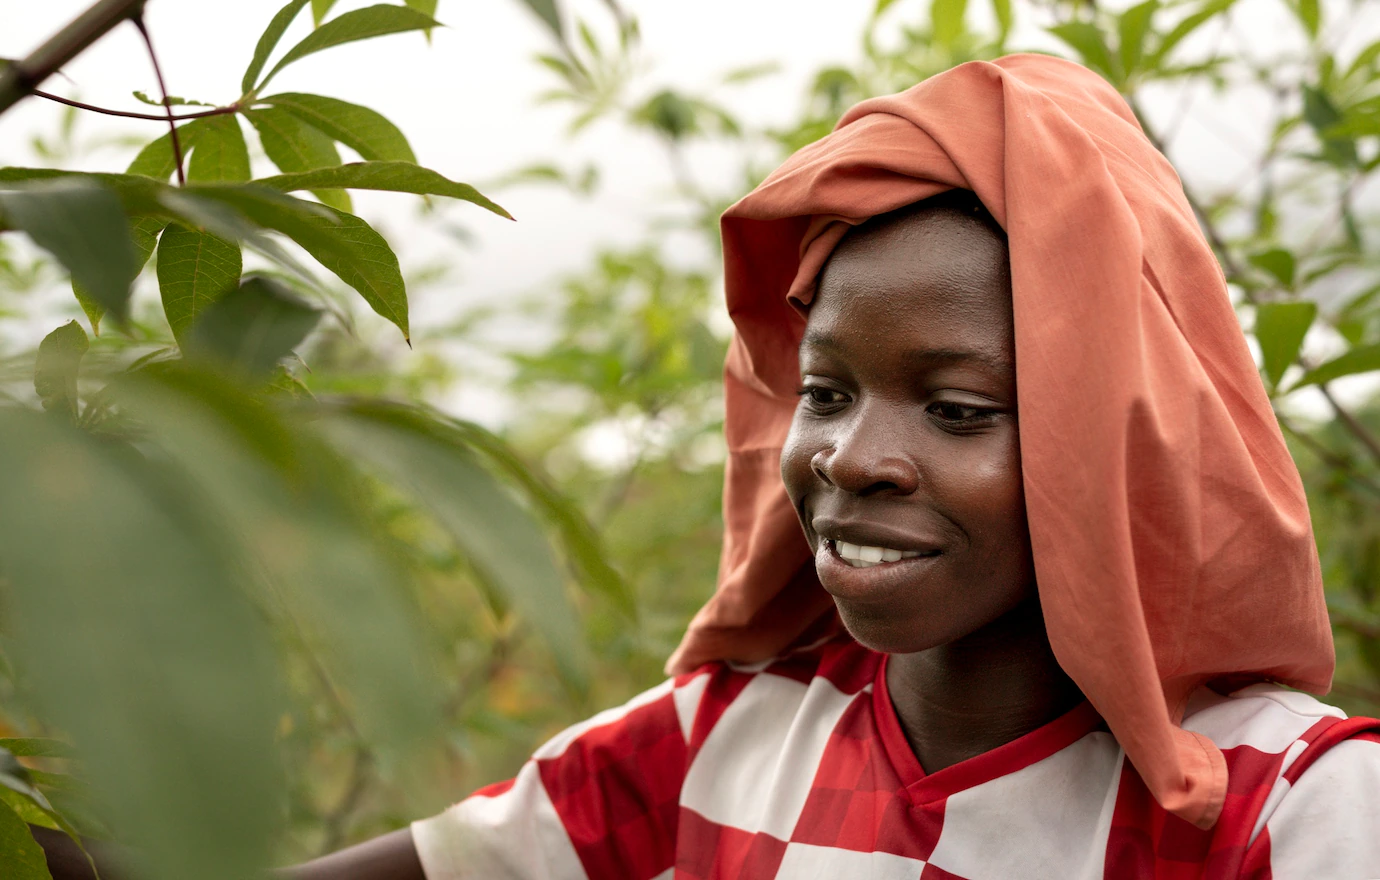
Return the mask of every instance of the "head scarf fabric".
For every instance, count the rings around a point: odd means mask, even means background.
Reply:
[[[1054,654],[1104,719],[1163,808],[1203,828],[1216,822],[1228,786],[1223,755],[1207,738],[1178,728],[1189,692],[1211,680],[1270,679],[1321,694],[1331,685],[1333,650],[1306,499],[1214,260],[1170,163],[1152,146],[1121,96],[1101,78],[1076,64],[1046,56],[1019,55],[956,67],[897,95],[867,100],[847,112],[831,135],[801,150],[722,217],[728,306],[737,330],[725,369],[728,457],[724,503],[726,532],[717,592],[696,617],[667,668],[676,673],[715,659],[759,660],[837,624],[779,474],[780,453],[797,399],[799,342],[805,325],[797,306],[809,303],[820,268],[850,226],[956,187],[973,190],[1009,236],[1023,479],[1038,587]]]

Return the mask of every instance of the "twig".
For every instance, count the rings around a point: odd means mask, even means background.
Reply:
[[[34,96],[76,108],[110,116],[165,122],[169,117],[165,115],[116,110],[88,104],[35,89],[31,92]],[[226,106],[214,108],[210,110],[172,116],[174,120],[181,121],[220,115],[226,115],[238,112],[241,108],[238,103]]]
[[[140,15],[146,0],[99,0],[60,31],[23,59],[4,68],[0,73],[0,115],[28,95],[45,80],[94,42],[127,19]]]
[[[1326,383],[1320,383],[1317,387],[1349,432],[1365,447],[1376,462],[1380,464],[1380,443],[1370,431],[1351,413],[1340,405],[1335,399]]]
[[[369,772],[373,765],[373,755],[366,747],[356,746],[349,783],[339,802],[323,819],[325,835],[318,855],[324,856],[339,850],[344,840],[348,821],[358,805],[367,787],[369,779]]]
[[[183,157],[176,122],[169,101],[168,92],[158,59],[152,43],[150,35],[140,14],[134,16],[132,20],[142,36],[146,46],[158,83],[167,121],[170,129],[171,144],[179,186],[185,186],[186,180],[183,165]]]
[[[1315,438],[1292,425],[1284,416],[1276,413],[1277,419],[1282,428],[1309,449],[1315,456],[1338,472],[1369,490],[1380,497],[1380,483],[1377,483],[1367,475],[1356,471],[1352,463],[1336,454]]]

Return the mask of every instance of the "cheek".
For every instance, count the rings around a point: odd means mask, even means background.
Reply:
[[[817,426],[812,426],[802,418],[797,412],[783,446],[781,457],[781,476],[787,492],[793,503],[797,505],[815,477],[810,463],[814,455],[822,448]]]

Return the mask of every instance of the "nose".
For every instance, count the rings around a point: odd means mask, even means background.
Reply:
[[[900,434],[890,440],[889,436],[903,429],[882,424],[868,412],[861,412],[850,427],[842,429],[825,445],[813,454],[810,461],[811,469],[818,478],[849,493],[864,496],[887,493],[906,495],[914,493],[921,485],[918,464],[901,452]]]

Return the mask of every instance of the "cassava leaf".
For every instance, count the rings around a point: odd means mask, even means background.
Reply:
[[[71,745],[61,740],[42,737],[5,737],[0,739],[0,748],[8,751],[13,755],[23,757],[72,758],[77,756]]]
[[[241,89],[243,94],[248,94],[255,89],[257,79],[271,54],[292,22],[306,4],[306,0],[291,0],[276,13],[256,45],[252,59],[242,79]],[[313,1],[313,13],[316,13],[316,0]]]
[[[189,356],[210,361],[228,368],[234,373],[252,380],[263,380],[271,373],[280,360],[305,338],[320,318],[320,312],[297,299],[283,285],[265,277],[253,277],[212,303],[191,327],[186,348]]]
[[[38,348],[34,377],[34,386],[45,411],[59,413],[74,423],[79,413],[78,380],[81,360],[89,348],[89,340],[77,321],[70,321],[45,336]]]
[[[556,0],[521,0],[551,31],[561,41],[565,40],[565,27],[557,5]]]
[[[241,182],[249,180],[251,175],[248,150],[238,118],[234,115],[223,115],[196,120],[201,128],[187,169],[187,180],[197,182]]]
[[[158,246],[157,274],[165,315],[179,345],[185,346],[189,330],[203,312],[237,286],[242,272],[242,254],[238,243],[173,222],[164,230]]]
[[[130,226],[119,197],[108,188],[89,178],[68,177],[63,179],[32,182],[13,189],[0,189],[0,228],[8,227],[25,232],[40,247],[49,252],[71,272],[72,279],[89,292],[92,299],[121,320],[125,315],[132,280],[137,272],[135,248],[131,240]]]
[[[481,194],[472,186],[450,180],[430,169],[406,162],[382,162],[374,161],[341,165],[293,174],[287,174],[259,179],[255,183],[283,191],[331,188],[378,190],[450,197],[470,202],[508,219],[512,219],[507,211]]]
[[[1118,16],[1118,51],[1123,75],[1129,77],[1138,70],[1144,53],[1145,36],[1149,30],[1154,14],[1158,11],[1160,4],[1159,0],[1143,0],[1145,1],[1129,8]]]
[[[1108,48],[1104,34],[1098,26],[1089,22],[1074,21],[1050,27],[1049,31],[1075,50],[1084,64],[1101,74],[1113,83],[1119,83],[1121,79],[1119,63],[1114,60]]]
[[[313,20],[313,27],[319,27],[334,6],[337,0],[311,0]]]
[[[7,880],[52,880],[43,850],[34,839],[26,823],[7,802],[0,801],[0,856],[3,860]]]
[[[933,0],[930,10],[932,34],[935,42],[946,47],[951,47],[963,32],[967,4],[967,0]]]
[[[1307,386],[1325,383],[1347,376],[1380,370],[1380,344],[1371,344],[1352,348],[1344,354],[1309,371],[1290,387],[1290,391]]]
[[[262,103],[282,108],[342,144],[356,151],[365,160],[381,161],[396,160],[416,163],[416,158],[405,136],[395,125],[376,111],[334,98],[300,93],[283,93],[260,99]]]
[[[259,133],[261,143],[270,160],[284,173],[293,173],[341,165],[340,156],[333,140],[318,129],[304,122],[283,108],[271,107],[247,111],[246,116]],[[313,189],[313,194],[324,203],[343,211],[351,210],[351,201],[348,194],[338,189]]]
[[[82,751],[84,774],[121,822],[122,837],[146,856],[150,880],[235,880],[254,875],[266,865],[280,783],[271,753],[276,710],[271,683],[271,642],[266,628],[235,583],[218,533],[193,493],[172,470],[45,418],[11,410],[0,414],[0,477],[9,503],[0,506],[0,553],[6,561],[7,599],[26,623],[6,645],[24,665],[46,718],[69,732]],[[47,635],[59,629],[66,635],[61,641]]]
[[[435,426],[424,413],[405,407],[362,404],[339,413],[327,423],[328,432],[353,457],[361,460],[420,502],[445,529],[483,579],[505,596],[544,637],[568,672],[578,677],[582,671],[576,658],[582,657],[573,613],[548,542],[533,518],[475,459],[469,449]]]
[[[1286,301],[1263,304],[1257,310],[1254,332],[1261,347],[1265,373],[1272,386],[1276,386],[1289,366],[1296,360],[1303,341],[1317,314],[1317,305],[1310,301]]]
[[[420,30],[427,30],[440,25],[434,18],[407,7],[384,4],[379,4],[361,9],[349,11],[329,21],[323,23],[284,55],[259,84],[259,88],[263,87],[284,67],[311,54],[338,45],[385,35]]]

